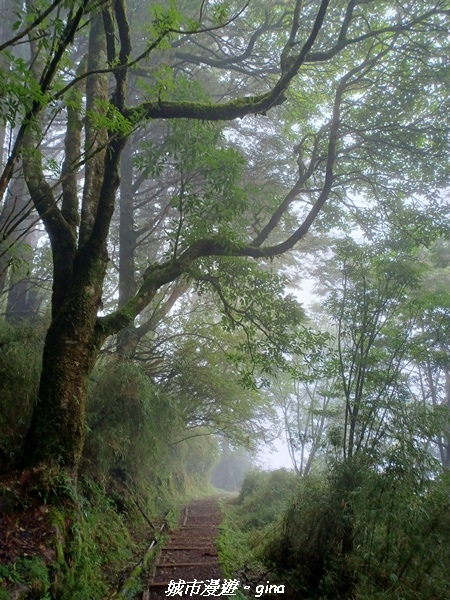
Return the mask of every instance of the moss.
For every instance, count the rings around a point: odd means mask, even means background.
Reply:
[[[33,328],[29,326],[15,327],[0,322],[0,383],[2,407],[0,414],[0,467],[9,468],[19,458],[22,451],[24,437],[30,423],[34,402],[37,394],[41,364],[41,357],[43,338],[43,332],[38,328]]]
[[[39,557],[31,557],[29,558],[21,558],[9,565],[0,566],[0,585],[6,584],[10,588],[19,585],[24,590],[28,589],[30,593],[35,597],[43,598],[49,593],[50,585],[49,575],[47,566],[43,560]],[[10,598],[9,593],[4,597],[5,591],[0,589],[0,597]]]
[[[177,411],[175,402],[134,365],[115,361],[103,361],[93,373],[88,402],[89,430],[83,463],[77,482],[59,465],[29,470],[24,496],[16,496],[6,484],[0,498],[8,510],[24,512],[43,505],[49,510],[48,537],[52,544],[45,556],[28,557],[16,579],[5,579],[5,586],[12,582],[36,591],[36,597],[43,599],[47,593],[57,600],[98,600],[110,596],[129,572],[142,558],[153,532],[143,514],[154,523],[170,508],[207,489],[207,481],[217,450],[215,440],[194,430],[192,438],[171,448],[166,440],[185,434],[184,422]],[[23,481],[19,489],[25,488]]]
[[[124,516],[118,514],[100,487],[90,481],[85,481],[81,483],[82,491],[79,495],[77,504],[53,511],[52,520],[59,533],[56,537],[56,546],[57,558],[54,567],[55,575],[52,593],[60,600],[73,600],[89,598],[93,600],[106,597],[115,583],[115,575],[122,570],[131,558],[133,546]]]

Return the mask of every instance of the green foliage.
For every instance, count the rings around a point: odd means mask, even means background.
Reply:
[[[171,402],[151,381],[139,368],[130,363],[118,363],[113,361],[105,365],[98,365],[92,376],[89,394],[87,423],[88,429],[84,455],[85,469],[91,473],[107,474],[111,469],[122,469],[133,477],[141,475],[141,466],[151,464],[158,455],[161,461],[167,452],[165,440],[170,439],[173,429],[176,425],[176,419]]]
[[[2,322],[0,326],[0,388],[1,392],[0,417],[0,464],[4,467],[11,465],[20,455],[24,437],[29,425],[38,388],[41,359],[43,332],[30,326],[14,327]]]
[[[111,133],[117,134],[121,136],[129,136],[133,130],[133,123],[122,115],[122,113],[107,100],[97,99],[95,109],[91,111],[86,111],[86,116],[90,121],[93,127],[100,130],[105,130]]]
[[[217,457],[217,444],[208,430],[198,426],[186,430],[186,416],[182,402],[169,392],[154,384],[140,368],[129,362],[112,361],[98,365],[91,379],[88,408],[88,430],[83,459],[82,471],[105,486],[108,495],[120,511],[136,509],[136,500],[148,509],[151,514],[158,513],[163,507],[174,503],[172,499],[194,494],[207,487],[211,469]],[[157,489],[156,495],[151,489]]]
[[[239,510],[239,524],[243,531],[262,530],[276,524],[298,486],[300,478],[292,472],[285,469],[265,472],[261,471],[253,471],[247,474],[242,485],[238,500]]]
[[[106,596],[111,585],[115,583],[117,575],[131,559],[133,548],[129,530],[129,524],[124,515],[118,514],[115,506],[107,497],[102,489],[91,481],[83,479],[74,504],[68,503],[58,508],[53,509],[52,518],[54,526],[60,532],[57,541],[57,563],[55,567],[58,574],[53,584],[54,592],[60,600],[81,600],[86,598],[99,599]]]
[[[225,143],[222,133],[222,127],[215,123],[178,119],[170,122],[163,144],[148,141],[143,143],[143,152],[136,160],[136,164],[141,171],[150,176],[173,176],[173,170],[177,173],[177,184],[171,200],[172,206],[178,213],[171,223],[169,238],[171,242],[171,252],[182,243],[190,243],[199,237],[210,236],[233,240],[243,231],[242,217],[247,207],[248,200],[242,184],[242,175],[245,162],[241,153]],[[164,72],[158,70],[157,85],[164,96],[169,89],[171,97],[179,95],[203,99],[204,95],[201,89],[190,82],[177,81],[171,82],[172,71]]]
[[[287,280],[270,269],[240,258],[220,258],[212,260],[208,259],[191,269],[191,273],[197,278],[197,292],[202,295],[212,290],[218,296],[219,308],[222,314],[221,325],[226,332],[238,338],[234,348],[229,353],[239,370],[241,383],[247,388],[254,388],[268,383],[270,376],[282,370],[289,371],[293,362],[288,359],[294,354],[313,362],[318,356],[327,336],[320,333],[316,333],[306,326],[303,308],[293,295],[286,293]]]
[[[32,597],[44,600],[50,599],[50,583],[48,569],[44,561],[38,557],[26,557],[19,559],[11,565],[0,565],[0,587],[3,583],[8,586],[12,584],[21,584],[24,590],[28,590]],[[4,589],[0,588],[0,599],[10,600],[11,596]]]
[[[175,8],[176,4],[173,0],[169,2],[169,6],[163,6],[159,4],[152,4],[150,9],[152,18],[152,30],[156,38],[157,37],[173,30],[180,28],[182,17],[181,13]]]
[[[107,596],[112,586],[116,585],[118,573],[123,570],[131,559],[134,548],[130,535],[130,524],[125,516],[118,513],[114,505],[99,486],[85,479],[79,480],[77,490],[69,478],[59,474],[55,477],[46,472],[45,478],[25,501],[34,506],[38,497],[50,507],[50,531],[45,532],[46,538],[39,540],[43,553],[32,554],[27,551],[24,556],[0,567],[0,589],[10,589],[18,584],[29,590],[27,597],[45,599],[56,598],[60,600],[85,599],[99,600]],[[49,546],[50,539],[53,547]]]
[[[434,425],[419,426],[424,414],[410,410],[412,395],[402,369],[407,358],[425,362],[435,370],[448,368],[448,346],[441,342],[448,318],[444,299],[409,301],[422,273],[401,245],[410,237],[408,252],[448,229],[446,209],[434,189],[448,183],[448,12],[428,3],[332,2],[317,41],[290,89],[290,114],[276,106],[273,122],[258,117],[223,134],[223,127],[202,121],[201,105],[194,120],[178,119],[159,126],[166,114],[166,101],[205,102],[220,118],[229,116],[220,104],[237,97],[233,106],[253,105],[253,94],[279,76],[278,56],[286,73],[316,17],[316,3],[302,3],[297,28],[284,2],[250,3],[225,30],[184,37],[181,30],[222,25],[243,6],[230,0],[193,4],[174,0],[143,7],[152,24],[137,24],[143,13],[138,3],[131,3],[127,12],[139,28],[131,60],[140,54],[125,101],[135,108],[136,122],[144,119],[147,99],[159,104],[162,119],[135,137],[144,140],[139,157],[136,144],[131,150],[139,176],[129,178],[143,189],[134,189],[133,251],[140,247],[153,264],[163,258],[177,258],[191,243],[208,236],[230,250],[251,242],[286,196],[297,176],[310,171],[264,246],[290,237],[321,192],[328,156],[335,152],[333,190],[315,224],[323,230],[334,225],[353,230],[355,222],[373,238],[390,221],[403,231],[388,246],[361,250],[346,241],[338,254],[346,282],[329,297],[328,309],[340,329],[339,350],[345,425],[327,430],[333,446],[351,455],[362,449],[374,460],[371,470],[358,467],[352,477],[343,467],[310,491],[318,503],[305,511],[322,531],[302,536],[306,567],[315,562],[318,593],[343,595],[339,580],[349,580],[354,565],[365,568],[347,547],[340,567],[336,567],[349,527],[357,533],[372,522],[373,573],[399,583],[409,570],[396,567],[395,556],[412,551],[386,515],[392,514],[404,526],[411,521],[424,533],[416,513],[391,509],[384,491],[380,497],[384,512],[371,521],[365,513],[369,500],[361,490],[401,490],[404,504],[416,508],[429,493],[413,478],[407,456],[435,473],[417,448],[428,444]],[[105,487],[105,493],[126,513],[133,499],[122,500],[124,486],[140,493],[150,481],[169,494],[202,486],[215,454],[215,444],[208,435],[212,427],[241,439],[257,430],[254,423],[268,412],[264,398],[253,392],[282,370],[310,382],[326,373],[336,375],[336,362],[321,360],[328,337],[305,326],[303,312],[296,299],[285,292],[289,283],[246,260],[209,258],[199,261],[188,274],[198,280],[198,292],[214,290],[221,303],[224,336],[192,341],[195,328],[185,329],[189,341],[178,345],[168,358],[164,389],[131,363],[106,363],[99,365],[91,381],[83,471]],[[58,56],[68,18],[78,10],[66,0],[31,33],[36,52],[29,62],[15,51],[4,53],[0,75],[0,120],[16,130],[33,107],[42,113],[42,136],[39,132],[39,149],[16,147],[24,158],[49,150],[61,156],[53,134],[62,135],[65,112],[53,102],[74,82],[76,59],[85,43],[86,24],[82,21],[64,56]],[[35,393],[39,364],[33,344],[16,332],[1,345],[0,381],[4,402],[0,423],[0,448],[6,464],[19,453]],[[249,476],[241,495],[243,528],[263,529],[275,521],[290,487],[290,475]],[[80,504],[86,515],[72,518],[73,565],[87,598],[105,591],[92,575],[106,564],[99,557],[99,543],[89,546],[90,531],[100,527],[94,501]],[[135,125],[109,103],[97,102],[95,111],[86,115],[94,126],[119,136],[130,137]],[[58,231],[57,197],[45,214],[55,256],[71,246],[77,232]],[[101,214],[85,193],[86,214],[96,221],[94,232],[107,231],[115,191],[105,212],[106,188],[113,189],[116,176],[102,187]],[[344,74],[349,76],[344,88],[335,151],[328,143],[335,94]],[[20,31],[50,5],[46,0],[28,3],[12,29]],[[107,50],[124,43],[125,26],[117,18]],[[59,160],[48,156],[43,162],[48,175],[60,176]],[[412,349],[410,339],[419,310],[424,318]],[[427,200],[427,212],[415,210],[414,193]],[[436,405],[435,419],[445,425],[448,409]],[[96,2],[84,4],[89,20],[101,6]],[[52,80],[44,91],[33,68]],[[72,574],[67,572],[67,594],[76,592]],[[215,356],[218,346],[239,369]],[[73,87],[65,106],[78,107],[82,98],[73,99]],[[102,249],[115,242],[105,236],[97,242]],[[389,539],[389,552],[381,559],[384,538]],[[269,131],[267,148],[262,145],[263,130]],[[92,290],[102,286],[102,277],[96,278]],[[335,399],[337,385],[325,391]],[[347,14],[349,31],[340,30]],[[77,169],[83,167],[83,155],[76,159]],[[173,335],[180,337],[181,327],[174,327]],[[151,57],[149,42],[158,47]],[[213,100],[202,87],[206,81]],[[68,283],[55,281],[55,290]]]
[[[336,342],[338,346],[341,395],[345,403],[345,417],[342,442],[343,454],[350,457],[356,452],[384,443],[405,429],[405,403],[412,400],[412,394],[407,385],[406,376],[402,370],[409,356],[412,334],[417,324],[418,308],[417,296],[421,288],[421,278],[424,268],[415,251],[408,249],[404,252],[392,248],[388,242],[358,245],[350,239],[337,244],[337,267],[339,271],[339,280],[329,294],[325,304],[326,309],[336,327]]]
[[[201,307],[202,319],[197,319],[186,305],[185,323],[182,310],[175,329],[164,332],[172,340],[166,346],[166,360],[170,375],[163,387],[170,396],[176,398],[178,408],[188,422],[192,425],[207,427],[210,431],[225,435],[235,445],[250,449],[254,447],[265,422],[273,414],[266,395],[253,389],[243,389],[240,376],[235,367],[234,361],[229,359],[235,345],[242,340],[241,332],[237,331],[230,335],[217,323],[212,324],[210,320],[218,318]],[[182,327],[183,335],[179,335],[179,327]]]
[[[274,535],[266,552],[267,559],[275,564],[279,570],[293,571],[297,581],[297,590],[301,593],[317,591],[328,559],[335,552],[340,540],[338,513],[339,507],[335,507],[328,497],[330,493],[324,480],[313,475],[299,481],[299,490],[291,505],[283,516],[283,525],[278,535]]]
[[[437,598],[442,600],[448,596],[448,579],[445,573],[449,555],[444,539],[449,535],[448,504],[448,477],[431,482],[427,480],[425,471],[417,470],[414,463],[403,456],[399,462],[386,457],[385,469],[376,469],[360,461],[338,465],[326,476],[303,479],[297,496],[285,514],[282,527],[266,551],[266,558],[275,564],[280,573],[288,573],[298,593],[308,598],[334,599],[351,597],[359,600],[391,597],[405,600]]]
[[[13,127],[29,111],[35,102],[45,107],[49,100],[49,95],[42,92],[41,88],[31,72],[27,63],[23,58],[14,56],[11,52],[4,50],[1,57],[6,63],[11,65],[9,70],[0,70],[0,89],[9,91],[6,95],[0,94],[0,122],[11,124]]]
[[[274,530],[279,526],[280,518],[297,490],[300,480],[295,474],[284,469],[267,472],[254,470],[246,474],[237,502],[223,504],[224,517],[217,542],[222,571],[225,577],[233,578],[237,577],[258,581],[267,576],[267,567],[262,560],[262,550],[267,539],[272,537]]]
[[[219,2],[214,4],[212,13],[212,17],[214,24],[219,25],[224,25],[226,21],[229,14],[230,8],[230,0],[224,0],[226,1]]]
[[[223,577],[227,579],[231,579],[240,578],[242,581],[242,575],[247,578],[247,574],[263,573],[263,566],[249,545],[247,534],[239,529],[235,522],[235,507],[230,502],[222,501],[222,507],[223,519],[220,526],[219,535],[216,542],[221,570]],[[237,600],[243,600],[247,597],[241,589],[238,589],[233,597]]]
[[[174,399],[161,392],[143,371],[130,363],[113,361],[98,364],[91,381],[89,404],[89,428],[81,472],[77,486],[67,474],[45,472],[33,490],[33,499],[51,507],[51,522],[56,554],[53,564],[49,568],[48,561],[37,554],[0,568],[0,590],[2,577],[5,585],[14,582],[28,586],[36,597],[45,598],[47,593],[61,600],[99,600],[108,596],[117,585],[118,577],[143,550],[149,535],[148,519],[156,520],[171,507],[176,506],[188,497],[211,491],[208,485],[210,471],[217,457],[217,443],[208,430],[197,427],[187,431]],[[11,347],[20,343],[23,353],[25,331],[5,329],[2,334],[6,358],[13,356]],[[28,342],[34,342],[28,329]],[[168,443],[179,437],[174,446]],[[11,444],[5,434],[6,444]]]
[[[175,496],[182,494],[192,497],[201,493],[210,492],[211,490],[208,484],[211,470],[218,458],[217,440],[211,436],[210,432],[207,428],[197,427],[187,431],[182,439],[175,444],[172,448],[166,465],[160,465],[161,473],[167,472],[168,491]],[[182,429],[179,434],[183,433]]]

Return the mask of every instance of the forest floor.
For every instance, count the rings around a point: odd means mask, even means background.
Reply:
[[[143,586],[144,590],[135,600],[148,600],[171,597],[204,598],[208,596],[225,596],[228,582],[222,578],[215,541],[219,532],[219,526],[223,518],[219,505],[219,496],[212,498],[201,499],[190,502],[183,510],[179,526],[171,532],[166,544],[160,551],[157,561]],[[35,483],[31,479],[26,481],[16,474],[8,480],[3,480],[0,498],[0,591],[7,590],[11,597],[23,597],[32,592],[33,585],[25,582],[23,577],[14,582],[7,568],[14,570],[16,565],[24,561],[41,560],[44,570],[40,575],[45,575],[45,566],[50,567],[57,559],[55,538],[60,538],[61,548],[64,541],[58,527],[52,523],[51,508],[39,494],[32,492]],[[181,582],[185,582],[184,589],[179,594]],[[235,579],[236,586],[240,583]]]
[[[54,539],[58,534],[57,528],[50,523],[50,508],[38,494],[31,494],[30,489],[34,484],[32,470],[20,475],[13,473],[7,477],[2,478],[2,488],[0,496],[0,564],[4,565],[12,563],[19,558],[38,555],[48,564],[55,560]],[[26,497],[26,504],[21,503]]]

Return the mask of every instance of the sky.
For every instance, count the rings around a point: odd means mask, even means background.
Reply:
[[[284,436],[284,432],[282,432],[279,438],[274,441],[271,445],[261,446],[257,459],[262,468],[272,470],[282,468],[293,469],[293,465],[286,443]],[[303,277],[300,285],[298,285],[289,290],[295,294],[297,298],[303,305],[306,311],[317,299],[313,289],[316,282],[313,278]]]
[[[257,459],[262,468],[269,470],[273,470],[281,468],[293,469],[292,463],[286,444],[281,438],[274,441],[272,450],[267,446],[263,447],[258,454]]]

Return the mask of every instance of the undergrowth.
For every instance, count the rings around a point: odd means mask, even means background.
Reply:
[[[268,539],[272,537],[274,532],[280,525],[280,518],[298,486],[298,477],[285,469],[270,472],[252,471],[246,475],[239,495],[236,499],[222,503],[223,518],[217,543],[222,571],[225,578],[233,579],[238,578],[241,582],[241,589],[237,597],[244,598],[248,595],[254,597],[256,586],[266,582],[268,577],[275,584],[275,575],[264,559],[264,549]],[[251,588],[244,594],[243,587]]]
[[[302,479],[297,493],[284,515],[281,526],[265,549],[264,556],[282,576],[287,576],[296,588],[298,596],[308,600],[414,600],[447,600],[450,596],[450,582],[448,576],[450,521],[450,481],[447,475],[430,480],[427,473],[412,462],[409,469],[388,468],[381,472],[360,460],[336,465],[323,475]]]
[[[37,395],[41,362],[41,357],[44,331],[38,327],[25,326],[19,327],[0,321],[0,381],[1,399],[0,422],[0,471],[7,469],[14,465],[21,453],[23,445],[24,438],[30,424],[34,399]]]
[[[0,599],[15,597],[46,600],[101,600],[119,589],[135,565],[140,561],[161,518],[168,510],[205,491],[211,493],[208,483],[211,469],[218,455],[217,442],[199,427],[186,435],[186,424],[174,398],[163,392],[134,364],[113,360],[98,363],[91,378],[87,410],[88,422],[85,448],[77,482],[64,474],[64,470],[41,477],[38,486],[23,488],[23,472],[12,475],[11,466],[20,454],[23,437],[29,423],[37,387],[42,336],[37,333],[1,325],[0,334],[0,386],[4,408],[0,417],[0,468],[6,472],[0,483],[0,511],[6,515],[0,535],[12,535],[17,541],[14,551],[6,546],[0,573]],[[172,445],[168,441],[183,438],[182,442]],[[30,515],[36,515],[35,522],[30,523]],[[22,552],[17,546],[23,542]]]

